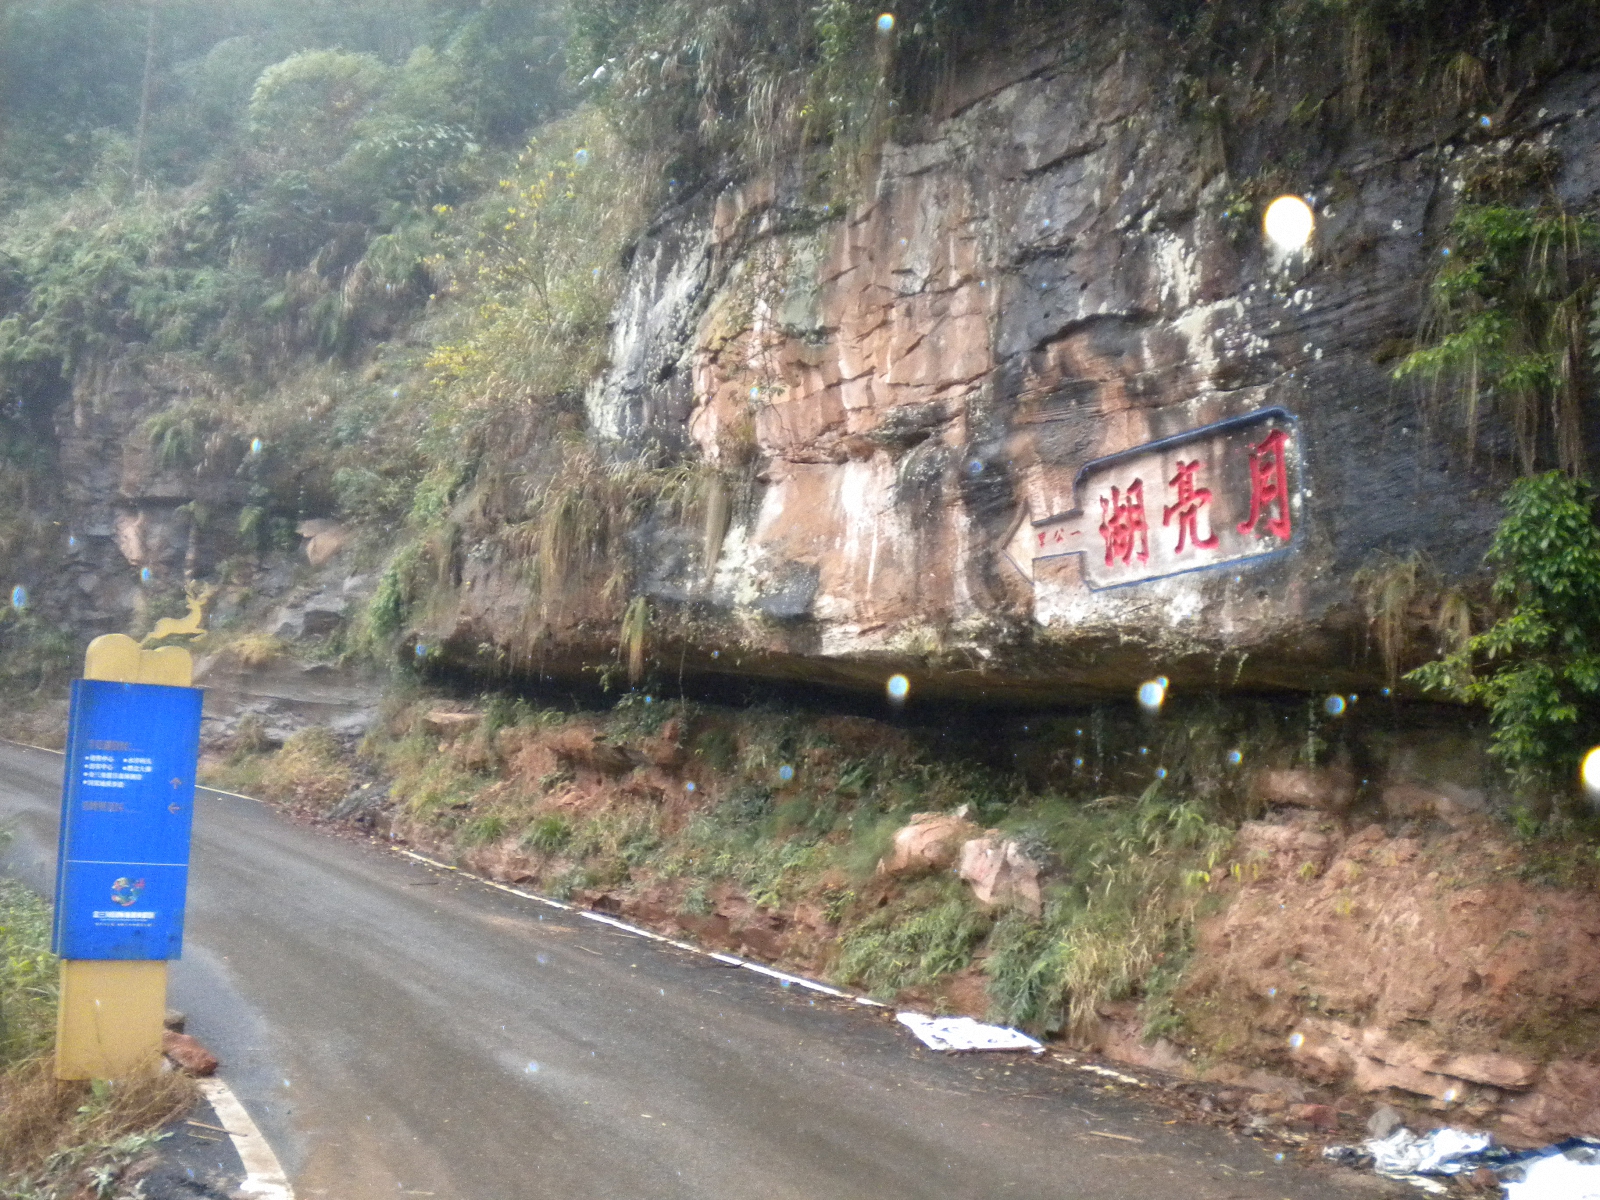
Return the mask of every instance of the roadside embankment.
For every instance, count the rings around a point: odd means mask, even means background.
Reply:
[[[1593,845],[1541,829],[1526,813],[1495,815],[1504,798],[1462,783],[1465,756],[1444,733],[1430,761],[1415,735],[1386,760],[1378,752],[1398,717],[1381,715],[1368,730],[1307,720],[1298,708],[1174,706],[1157,721],[1113,710],[922,724],[774,708],[738,711],[630,693],[609,712],[562,712],[499,696],[472,703],[416,694],[390,701],[361,742],[310,726],[270,750],[248,741],[216,745],[208,769],[215,784],[270,797],[314,819],[349,822],[482,874],[903,1003],[1013,1023],[1114,1058],[1221,1085],[1221,1100],[1255,1122],[1313,1129],[1359,1118],[1380,1101],[1415,1110],[1420,1121],[1480,1124],[1513,1144],[1600,1131],[1594,1030],[1600,1023],[1600,902]]]

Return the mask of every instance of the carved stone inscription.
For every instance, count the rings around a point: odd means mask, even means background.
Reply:
[[[1299,452],[1294,419],[1282,409],[1269,409],[1138,447],[1085,465],[1074,486],[1079,508],[1031,524],[1028,555],[1035,561],[1071,554],[1083,555],[1085,582],[1094,589],[1130,584],[1275,553],[1291,545],[1300,510]]]

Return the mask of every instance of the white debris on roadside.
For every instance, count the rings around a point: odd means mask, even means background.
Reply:
[[[1012,1051],[1023,1050],[1041,1053],[1044,1048],[1040,1042],[1014,1029],[984,1024],[968,1017],[933,1017],[911,1012],[897,1013],[897,1020],[904,1025],[926,1046],[937,1051]]]
[[[1600,1161],[1595,1156],[1584,1162],[1570,1156],[1571,1152],[1539,1158],[1518,1168],[1521,1180],[1504,1182],[1505,1200],[1600,1200]]]
[[[1073,1057],[1056,1054],[1052,1056],[1057,1060],[1080,1070],[1115,1080],[1124,1084],[1148,1089],[1150,1084],[1136,1077],[1092,1063],[1082,1062]]]
[[[1380,1176],[1408,1183],[1432,1194],[1445,1195],[1449,1191],[1438,1179],[1486,1169],[1500,1176],[1505,1200],[1600,1200],[1600,1140],[1578,1136],[1538,1150],[1518,1151],[1497,1145],[1490,1134],[1444,1127],[1420,1136],[1402,1127],[1383,1138],[1372,1138],[1358,1146],[1328,1146],[1323,1153],[1326,1159],[1354,1167],[1369,1166]]]
[[[1478,1165],[1474,1158],[1490,1146],[1493,1140],[1489,1134],[1448,1128],[1441,1128],[1420,1137],[1401,1127],[1385,1139],[1367,1141],[1363,1147],[1372,1155],[1377,1173],[1393,1177],[1416,1175],[1451,1175],[1472,1172]]]

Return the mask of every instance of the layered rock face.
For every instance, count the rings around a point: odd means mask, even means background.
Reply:
[[[1218,170],[1199,122],[1170,104],[1157,66],[1128,54],[1100,68],[1063,54],[968,77],[917,138],[888,144],[848,212],[805,202],[791,179],[763,177],[668,212],[638,248],[615,328],[611,371],[589,396],[594,426],[628,445],[694,446],[737,479],[728,529],[707,531],[716,567],[704,570],[699,539],[657,531],[645,539],[646,593],[718,618],[716,636],[689,640],[690,669],[720,670],[707,652],[735,635],[746,664],[880,684],[888,662],[923,668],[918,686],[973,695],[1117,691],[1158,670],[1179,682],[1211,686],[1338,686],[1373,676],[1350,579],[1376,553],[1422,551],[1451,576],[1475,570],[1498,516],[1492,457],[1480,448],[1477,471],[1443,428],[1427,433],[1417,401],[1390,377],[1395,344],[1414,335],[1461,163],[1513,144],[1287,146],[1318,211],[1311,253],[1284,257],[1263,244],[1258,210],[1235,212],[1243,182]],[[1555,145],[1567,163],[1560,184],[1570,202],[1588,199],[1596,181],[1594,77],[1565,77],[1528,102],[1520,136]],[[505,577],[463,598],[458,633],[510,635]]]

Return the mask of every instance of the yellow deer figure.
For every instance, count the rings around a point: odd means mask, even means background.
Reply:
[[[185,589],[188,607],[187,616],[180,618],[160,618],[154,628],[143,640],[141,645],[148,646],[169,637],[180,636],[196,642],[206,635],[202,626],[208,606],[216,591],[215,585],[202,585],[192,582]]]

